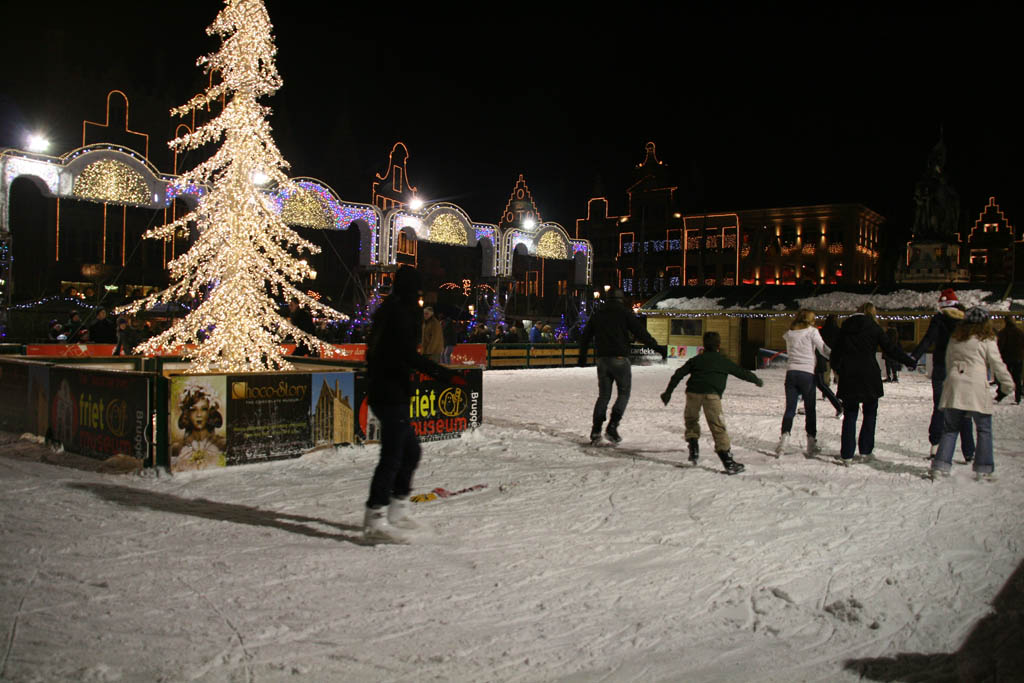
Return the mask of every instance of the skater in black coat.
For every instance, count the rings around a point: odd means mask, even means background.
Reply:
[[[844,322],[832,353],[830,360],[839,378],[837,395],[844,407],[841,453],[842,460],[846,465],[851,461],[858,446],[862,456],[870,456],[873,451],[878,399],[884,395],[878,362],[875,355],[878,348],[911,369],[916,368],[916,361],[889,338],[875,320],[875,306],[869,302],[858,307],[858,312]],[[862,405],[865,412],[858,439],[857,434],[857,418]]]
[[[610,400],[613,384],[617,390],[616,400],[612,407],[609,423],[606,429],[607,438],[614,443],[621,442],[618,427],[628,404],[631,389],[630,340],[634,337],[649,347],[658,351],[664,360],[667,355],[667,347],[659,344],[648,332],[643,324],[625,304],[624,293],[621,289],[612,289],[608,294],[606,303],[592,315],[581,334],[579,342],[579,365],[585,367],[588,349],[592,339],[594,344],[599,386],[599,395],[594,407],[590,441],[595,444],[601,440],[601,428],[606,418],[607,407]]]
[[[365,536],[369,539],[400,541],[405,540],[402,529],[415,529],[420,525],[411,518],[409,497],[413,475],[420,459],[420,446],[410,421],[411,376],[414,370],[453,384],[465,384],[464,379],[452,371],[428,359],[417,352],[423,315],[418,302],[421,288],[421,277],[414,267],[404,266],[396,272],[391,293],[374,314],[367,349],[368,402],[380,423],[381,443],[380,458],[371,482],[364,523]]]

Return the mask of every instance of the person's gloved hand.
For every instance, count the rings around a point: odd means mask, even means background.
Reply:
[[[997,403],[1002,401],[1008,394],[1003,392],[1002,388],[1000,387],[996,390],[995,400]]]
[[[668,405],[670,401],[671,396],[671,392],[666,391],[659,395],[664,405]]]
[[[906,365],[907,369],[911,371],[917,370],[916,369],[918,362],[915,360],[911,363]]]
[[[756,386],[761,387],[765,386],[764,385],[764,381],[761,377],[756,377],[756,381],[755,382]]]

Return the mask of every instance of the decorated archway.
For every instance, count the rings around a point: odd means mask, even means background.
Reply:
[[[80,147],[59,157],[11,149],[0,151],[0,308],[10,306],[13,289],[12,227],[10,223],[10,196],[13,183],[21,177],[33,183],[43,196],[58,199],[70,199],[113,206],[163,210],[177,197],[193,205],[202,192],[201,188],[176,185],[177,177],[160,173],[145,157],[131,149],[107,143],[98,143]],[[55,229],[59,232],[59,219]]]
[[[378,250],[381,219],[380,210],[375,206],[342,201],[331,187],[316,178],[300,177],[291,179],[294,187],[275,190],[270,194],[274,205],[287,225],[326,230],[347,230],[354,225],[359,232],[359,265],[365,267],[379,262]]]
[[[404,234],[419,241],[463,247],[480,247],[482,251],[481,276],[493,277],[497,274],[498,260],[498,228],[492,224],[474,223],[462,208],[450,203],[438,203],[430,205],[419,211],[414,211],[404,208],[393,209],[386,214],[380,247],[381,263],[391,265],[397,264],[398,243],[399,235]]]
[[[532,228],[518,228],[506,231],[502,236],[502,247],[499,271],[502,276],[511,276],[513,260],[517,250],[536,257],[559,260],[572,260],[574,264],[574,285],[589,285],[592,280],[592,250],[588,240],[570,238],[566,230],[559,224],[552,222],[546,222]]]

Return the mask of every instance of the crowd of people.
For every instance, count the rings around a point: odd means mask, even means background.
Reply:
[[[821,363],[823,358],[838,377],[837,415],[843,418],[839,459],[847,466],[857,458],[872,459],[879,402],[884,395],[883,382],[899,382],[899,365],[913,370],[926,352],[932,351],[932,386],[933,410],[928,430],[932,478],[949,474],[956,442],[959,437],[965,462],[970,463],[979,479],[990,478],[994,470],[992,454],[992,405],[1011,394],[1019,405],[1021,393],[1021,367],[1024,356],[1024,333],[1009,314],[1004,317],[1004,327],[997,336],[988,310],[979,306],[968,308],[960,304],[953,289],[943,290],[926,333],[914,350],[909,353],[902,348],[894,327],[884,330],[877,320],[875,306],[866,302],[836,330],[827,325],[820,331],[814,326],[815,314],[809,310],[799,311],[784,338],[787,347],[786,406],[775,456],[779,457],[786,453],[798,401],[804,405],[807,458],[821,453],[816,436],[815,389],[823,386]],[[882,351],[887,377],[882,380],[875,353]],[[998,387],[994,398],[989,390],[989,375]]]
[[[895,328],[883,329],[872,303],[863,304],[840,325],[833,314],[818,329],[814,310],[800,309],[783,337],[786,347],[785,405],[775,457],[786,455],[798,409],[802,403],[806,436],[805,457],[814,458],[822,453],[817,437],[816,394],[821,391],[842,419],[839,463],[873,458],[875,431],[884,382],[898,383],[900,365],[913,370],[925,353],[931,351],[933,412],[927,430],[932,479],[949,475],[956,441],[979,479],[990,479],[994,472],[992,419],[993,403],[1012,395],[1016,404],[1021,404],[1024,333],[1009,314],[997,335],[987,309],[961,306],[953,289],[943,290],[924,337],[910,353],[903,349]],[[619,430],[631,393],[630,345],[635,340],[667,357],[667,347],[658,343],[626,305],[622,291],[614,288],[584,326],[558,338],[548,324],[536,321],[528,331],[515,322],[499,324],[494,332],[481,324],[468,331],[463,323],[420,304],[422,283],[416,268],[402,267],[397,271],[391,292],[374,314],[367,341],[369,404],[381,423],[381,451],[366,504],[364,528],[368,540],[403,541],[403,531],[420,526],[410,515],[409,494],[421,451],[409,418],[410,373],[413,369],[450,384],[466,384],[461,375],[447,367],[454,346],[461,341],[489,343],[546,343],[578,341],[580,365],[586,365],[589,346],[594,345],[599,393],[592,412],[591,443],[623,441]],[[699,460],[700,415],[702,411],[726,474],[739,474],[745,467],[734,460],[721,402],[729,375],[763,386],[761,377],[737,365],[721,352],[721,337],[716,331],[703,334],[703,351],[674,371],[660,399],[668,405],[677,386],[687,378],[683,423],[691,463]],[[115,354],[127,352],[146,336],[146,329],[125,316],[112,321],[109,312],[100,308],[86,321],[77,312],[50,325],[50,340],[116,343]],[[287,314],[294,326],[319,335],[319,329],[293,298]],[[876,355],[880,350],[886,367],[883,381]],[[831,392],[832,375],[838,379],[837,392]],[[998,388],[993,400],[989,377]],[[613,387],[617,397],[608,414]]]

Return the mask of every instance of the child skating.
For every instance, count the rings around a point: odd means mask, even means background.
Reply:
[[[721,460],[727,474],[738,474],[744,470],[744,466],[733,459],[730,451],[731,445],[722,410],[721,400],[729,374],[762,387],[764,382],[752,372],[740,367],[720,352],[721,338],[718,332],[708,332],[703,335],[703,352],[688,361],[674,372],[665,391],[661,396],[663,403],[668,406],[673,391],[685,376],[689,375],[686,387],[686,402],[684,410],[685,438],[688,444],[690,462],[696,464],[699,456],[698,440],[700,435],[699,417],[702,408],[713,438],[716,452]]]

